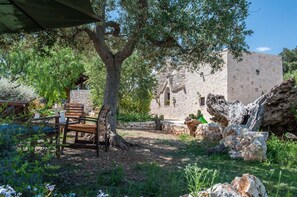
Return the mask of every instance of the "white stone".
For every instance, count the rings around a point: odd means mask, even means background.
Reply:
[[[266,142],[268,137],[268,133],[266,132],[257,132],[245,131],[238,135],[235,131],[234,135],[230,135],[224,138],[219,142],[222,143],[229,149],[229,154],[231,158],[241,158],[245,160],[253,160],[262,161],[267,159],[266,153],[267,151],[267,147]]]
[[[253,175],[245,174],[244,173],[242,177],[236,177],[231,183],[232,186],[240,193],[242,197],[268,197],[265,187],[261,181],[256,177]]]
[[[232,197],[241,197],[240,193],[229,184],[227,183],[221,184],[223,183],[219,183],[210,188],[205,191],[201,192],[198,193],[198,197]]]
[[[202,124],[198,125],[198,126],[195,133],[196,138],[203,140],[205,140],[213,142],[217,142],[221,140],[222,138],[222,130],[223,130],[221,125],[217,123],[211,123],[207,124]]]
[[[201,191],[195,194],[188,194],[181,196],[184,197],[236,197],[268,197],[265,187],[263,184],[256,176],[247,174],[243,174],[242,177],[237,177],[230,183],[232,184],[226,183],[220,183],[213,186],[204,191]]]

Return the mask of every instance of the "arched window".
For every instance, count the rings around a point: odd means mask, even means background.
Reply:
[[[164,105],[170,105],[170,90],[168,86],[165,90],[164,95]]]

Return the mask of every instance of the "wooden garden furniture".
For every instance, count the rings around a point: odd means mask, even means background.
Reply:
[[[99,148],[101,144],[105,147],[105,151],[108,151],[109,143],[108,126],[107,117],[110,112],[110,108],[108,107],[103,106],[100,111],[97,118],[85,117],[67,117],[67,118],[64,130],[62,150],[62,152],[64,148],[76,148],[96,149],[97,153],[97,158],[99,155]],[[67,143],[67,134],[72,131],[78,132],[76,133],[74,143]],[[91,139],[86,139],[86,137],[83,139],[79,139],[78,134],[77,133],[79,133],[91,134]],[[77,120],[73,122],[69,121],[72,119],[73,120]]]

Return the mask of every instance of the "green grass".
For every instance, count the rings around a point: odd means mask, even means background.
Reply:
[[[138,197],[142,196],[149,197],[174,197],[207,188],[214,184],[227,182],[229,183],[237,176],[241,176],[246,173],[252,174],[259,178],[266,188],[270,197],[290,197],[297,196],[297,167],[294,158],[296,143],[292,142],[284,142],[273,137],[268,143],[268,160],[265,162],[251,162],[240,160],[233,160],[226,154],[220,154],[206,155],[206,149],[214,145],[204,142],[199,142],[187,135],[180,135],[177,142],[171,139],[156,139],[156,144],[162,144],[165,146],[175,147],[176,149],[161,154],[166,157],[171,158],[171,161],[180,161],[167,164],[169,165],[160,165],[155,161],[144,163],[131,163],[130,169],[136,177],[127,176],[128,170],[116,163],[103,169],[97,169],[94,171],[81,172],[81,168],[88,164],[86,160],[85,164],[73,163],[63,165],[57,170],[57,174],[51,177],[50,182],[56,185],[56,192],[64,194],[68,194],[74,192],[78,196],[97,196],[99,189],[107,193],[112,197],[121,197],[125,196],[134,197]],[[127,132],[125,136],[134,135]]]
[[[125,171],[123,167],[115,164],[110,169],[101,171],[98,175],[95,182],[86,184],[81,183],[76,189],[69,185],[68,188],[64,188],[64,192],[74,192],[80,196],[96,196],[99,188],[113,197],[122,196],[126,195],[131,197],[136,196],[178,196],[195,191],[206,188],[216,183],[222,183],[226,182],[230,183],[236,176],[242,176],[242,174],[247,173],[257,176],[265,185],[269,195],[273,197],[280,197],[285,196],[290,197],[297,196],[297,170],[296,165],[292,166],[283,166],[277,163],[269,162],[250,162],[239,160],[231,160],[227,154],[216,154],[208,156],[205,152],[205,147],[207,147],[206,143],[199,142],[182,137],[179,141],[185,145],[177,151],[173,151],[168,155],[175,159],[181,159],[182,162],[177,165],[164,166],[160,166],[156,163],[143,163],[132,166],[134,172],[144,179],[138,180],[130,180],[125,178]],[[164,140],[160,140],[160,143],[164,142]],[[89,176],[91,178],[95,175]]]

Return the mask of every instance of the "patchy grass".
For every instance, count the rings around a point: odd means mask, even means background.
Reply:
[[[58,191],[62,193],[69,193],[74,192],[78,196],[96,196],[99,189],[113,197],[120,197],[127,196],[131,197],[148,196],[164,197],[169,196],[180,196],[196,189],[204,188],[216,183],[230,182],[237,176],[247,173],[257,176],[265,184],[269,196],[278,197],[289,197],[297,196],[297,169],[296,165],[283,165],[271,160],[264,162],[248,162],[240,160],[231,160],[227,154],[222,154],[206,155],[206,148],[213,145],[203,142],[199,142],[186,135],[177,137],[149,131],[121,131],[125,138],[140,145],[128,151],[117,150],[113,149],[106,153],[102,151],[100,158],[96,158],[94,151],[67,152],[58,163],[61,167],[54,178],[48,181],[56,185]]]

